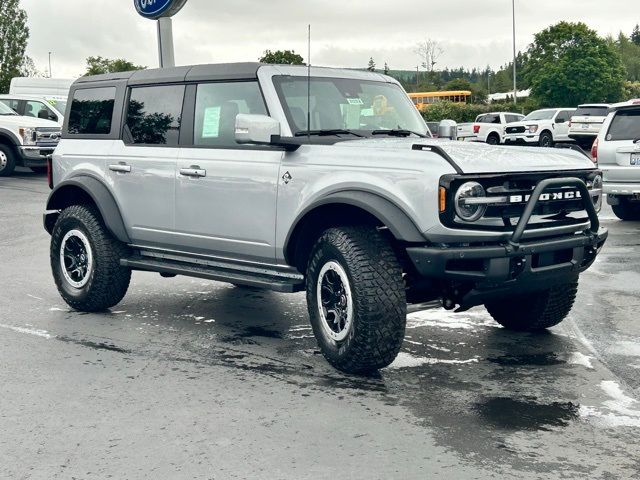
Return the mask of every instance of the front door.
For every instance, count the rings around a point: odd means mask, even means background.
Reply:
[[[177,239],[186,251],[267,263],[275,262],[275,224],[279,166],[284,154],[281,150],[264,147],[241,146],[235,142],[235,120],[238,113],[268,114],[257,81],[242,82],[204,83],[196,86],[192,145],[181,147],[176,174],[176,229]]]
[[[570,120],[572,115],[575,111],[573,110],[561,110],[556,116],[554,126],[555,131],[554,134],[554,141],[568,141],[569,139],[568,133],[569,133]]]

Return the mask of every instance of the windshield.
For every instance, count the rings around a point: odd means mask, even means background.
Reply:
[[[361,135],[379,134],[383,131],[404,131],[431,136],[419,112],[403,90],[397,84],[373,81],[353,79],[312,77],[310,81],[310,99],[308,99],[308,81],[307,77],[275,76],[274,83],[294,135],[304,134],[308,131],[315,132],[341,131]],[[308,103],[311,111],[311,126],[307,125],[307,117]]]
[[[523,121],[527,121],[546,120],[552,119],[556,112],[556,110],[538,110],[533,112],[532,112],[523,119]]]
[[[629,110],[621,110],[615,115],[606,138],[607,141],[612,141],[635,140],[640,138],[640,109],[631,109]]]
[[[608,114],[608,107],[596,106],[588,106],[586,107],[579,107],[574,114],[574,116],[593,116],[606,117]]]
[[[46,98],[47,102],[62,114],[64,115],[66,112],[67,105],[67,101],[63,100],[60,100],[52,98]]]
[[[12,109],[8,106],[2,102],[0,102],[0,115],[17,115],[17,113]]]

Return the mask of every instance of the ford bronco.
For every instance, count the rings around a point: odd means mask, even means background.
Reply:
[[[575,151],[503,147],[432,139],[424,121],[397,81],[380,73],[248,63],[192,66],[83,77],[72,86],[61,140],[52,158],[51,192],[43,221],[51,237],[50,257],[54,280],[65,302],[80,311],[101,311],[116,305],[125,296],[133,270],[159,273],[164,277],[184,275],[283,292],[305,291],[311,324],[321,350],[330,363],[345,372],[362,373],[388,366],[399,352],[404,336],[408,303],[419,305],[441,301],[443,308],[461,311],[483,304],[498,323],[513,330],[541,330],[560,323],[572,309],[580,274],[593,263],[607,236],[596,215],[602,203],[602,176],[589,158]]]

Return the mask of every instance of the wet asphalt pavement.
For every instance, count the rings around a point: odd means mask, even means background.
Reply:
[[[48,191],[44,177],[23,171],[11,178],[0,178],[0,435],[0,479],[202,479],[447,478],[640,479],[640,223],[620,223],[606,206],[602,213],[603,222],[612,236],[594,267],[582,277],[577,305],[567,321],[545,334],[513,334],[497,326],[482,307],[459,315],[436,309],[410,314],[404,348],[394,364],[371,378],[344,375],[332,369],[318,352],[308,321],[304,296],[242,290],[229,285],[181,277],[166,280],[155,274],[135,272],[126,299],[109,313],[83,314],[70,310],[57,294],[48,265],[48,236],[41,226],[41,215]]]

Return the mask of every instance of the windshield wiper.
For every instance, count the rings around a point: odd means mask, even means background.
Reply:
[[[373,135],[386,135],[400,137],[407,137],[411,135],[415,135],[422,138],[427,138],[427,135],[412,131],[404,129],[391,129],[387,130],[375,130],[370,133]]]
[[[295,137],[308,136],[329,136],[345,134],[352,135],[358,137],[363,137],[363,135],[357,133],[351,130],[343,129],[319,129],[321,130],[299,131],[295,133]]]

